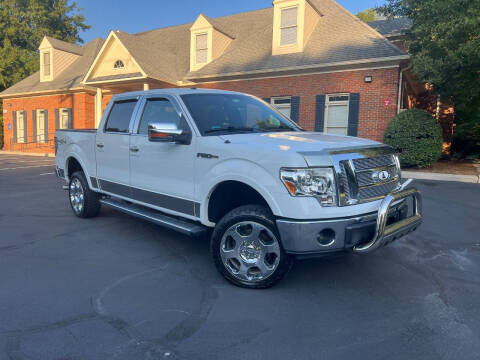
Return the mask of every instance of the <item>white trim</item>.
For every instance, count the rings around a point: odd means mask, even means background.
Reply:
[[[44,124],[45,122],[45,113],[46,109],[37,109],[35,110],[36,114],[36,120],[36,139],[34,139],[35,142],[44,143],[48,140],[45,135],[46,135],[45,130]],[[43,115],[43,138],[40,142],[39,135],[39,121],[41,112]]]
[[[388,57],[379,58],[371,59],[365,59],[350,61],[340,62],[336,62],[321,64],[310,65],[300,66],[295,66],[282,68],[270,69],[257,70],[242,72],[236,72],[219,74],[215,74],[205,75],[198,77],[193,76],[186,78],[186,80],[199,79],[205,79],[215,77],[220,77],[256,74],[291,71],[300,70],[306,70],[310,69],[330,67],[339,66],[354,65],[359,64],[378,63],[388,61],[398,61],[410,59],[410,55],[400,55],[402,56]],[[396,65],[393,67],[397,67],[400,65]]]

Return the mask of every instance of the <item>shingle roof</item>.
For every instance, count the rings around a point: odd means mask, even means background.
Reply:
[[[103,39],[97,38],[82,47],[83,55],[74,61],[71,65],[52,81],[40,82],[40,74],[38,71],[30,76],[19,82],[11,87],[0,93],[0,96],[12,94],[17,94],[33,92],[64,90],[76,88],[82,86],[81,82],[86,73],[93,62],[100,49],[103,44]]]
[[[412,26],[412,20],[405,17],[400,17],[402,18],[397,18],[384,20],[380,20],[368,23],[368,25],[375,29],[377,31],[384,36],[393,36],[402,34]]]
[[[79,55],[83,55],[83,47],[70,43],[63,41],[47,36],[46,35],[46,39],[49,41],[53,48],[64,51]]]
[[[235,39],[221,56],[199,70],[190,73],[190,29],[193,23],[178,25],[135,34],[130,34],[116,30],[115,34],[128,50],[148,77],[173,84],[183,80],[195,80],[225,76],[237,73],[284,71],[288,69],[313,66],[317,67],[350,62],[362,62],[389,59],[396,60],[407,55],[372,28],[361,21],[332,0],[307,0],[322,15],[302,53],[272,56],[273,8],[269,8],[212,19],[208,18],[214,27]],[[0,95],[31,91],[41,91],[45,89],[63,89],[81,86],[81,82],[101,47],[103,40],[95,40],[83,47],[84,55],[73,64],[56,79],[50,82],[40,83],[38,73],[9,88]]]

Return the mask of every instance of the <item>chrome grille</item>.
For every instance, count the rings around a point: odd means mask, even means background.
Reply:
[[[333,153],[332,155],[338,174],[340,206],[355,204],[359,202],[368,202],[382,197],[393,191],[399,186],[400,180],[400,174],[395,157],[389,148],[376,148],[374,149],[368,149],[350,153],[346,152],[342,152],[337,154]]]
[[[368,158],[364,158],[354,159],[353,161],[356,171],[359,171],[368,169],[372,169],[380,167],[389,166],[395,166],[395,161],[392,155],[383,155],[375,157]]]

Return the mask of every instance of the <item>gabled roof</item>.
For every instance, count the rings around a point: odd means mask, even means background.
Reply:
[[[224,27],[217,19],[208,17],[208,16],[202,13],[201,16],[202,16],[211,24],[214,29],[233,39],[234,39],[234,35],[230,34],[228,30],[224,28]]]
[[[386,37],[395,36],[404,34],[406,30],[410,29],[412,25],[411,19],[404,17],[382,20],[371,22],[367,24]]]
[[[83,55],[74,61],[67,70],[62,72],[58,77],[51,81],[45,82],[40,82],[40,74],[38,71],[30,76],[12,86],[0,93],[0,96],[6,96],[16,94],[20,94],[38,92],[53,91],[68,90],[82,87],[81,81],[93,62],[100,49],[103,44],[103,39],[97,38],[80,48],[82,48]]]
[[[272,7],[208,20],[216,29],[234,39],[223,54],[197,71],[190,72],[190,29],[194,23],[178,25],[135,34],[131,34],[115,30],[115,34],[141,68],[147,77],[173,84],[183,81],[201,81],[238,76],[248,77],[252,74],[284,73],[312,69],[330,68],[336,66],[359,66],[369,63],[399,62],[408,58],[407,54],[395,46],[378,32],[332,0],[307,0],[322,15],[308,42],[301,53],[272,56],[273,11]],[[31,92],[52,89],[70,89],[81,84],[102,47],[103,40],[97,39],[82,47],[52,39],[52,46],[62,47],[71,52],[81,50],[83,55],[53,81],[40,83],[38,73],[22,81],[0,94],[0,96],[22,92]]]
[[[63,41],[62,41],[48,36],[44,36],[52,46],[55,49],[79,55],[83,55],[83,47],[70,43]]]
[[[265,71],[279,71],[296,67],[323,66],[335,63],[342,63],[386,58],[405,57],[406,53],[399,49],[370,27],[332,0],[308,0],[323,15],[317,25],[303,51],[299,53],[272,56],[273,8],[218,18],[217,23],[234,35],[235,39],[227,51],[220,57],[197,71],[188,73],[185,78],[193,80],[221,75],[234,74],[241,74]]]

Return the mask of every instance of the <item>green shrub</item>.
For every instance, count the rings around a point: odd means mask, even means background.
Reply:
[[[384,136],[384,142],[394,148],[399,154],[400,160],[403,166],[408,167],[414,166],[421,167],[427,167],[439,160],[442,154],[442,149],[443,141],[442,130],[437,120],[427,113],[417,109],[413,109],[402,112],[398,115],[389,123]]]
[[[455,128],[452,146],[452,152],[456,158],[465,158],[476,159],[480,157],[480,111],[475,114],[471,114],[466,120],[461,119],[460,118]]]
[[[4,116],[0,115],[0,149],[4,148],[3,147],[4,142],[3,135],[3,117]]]

